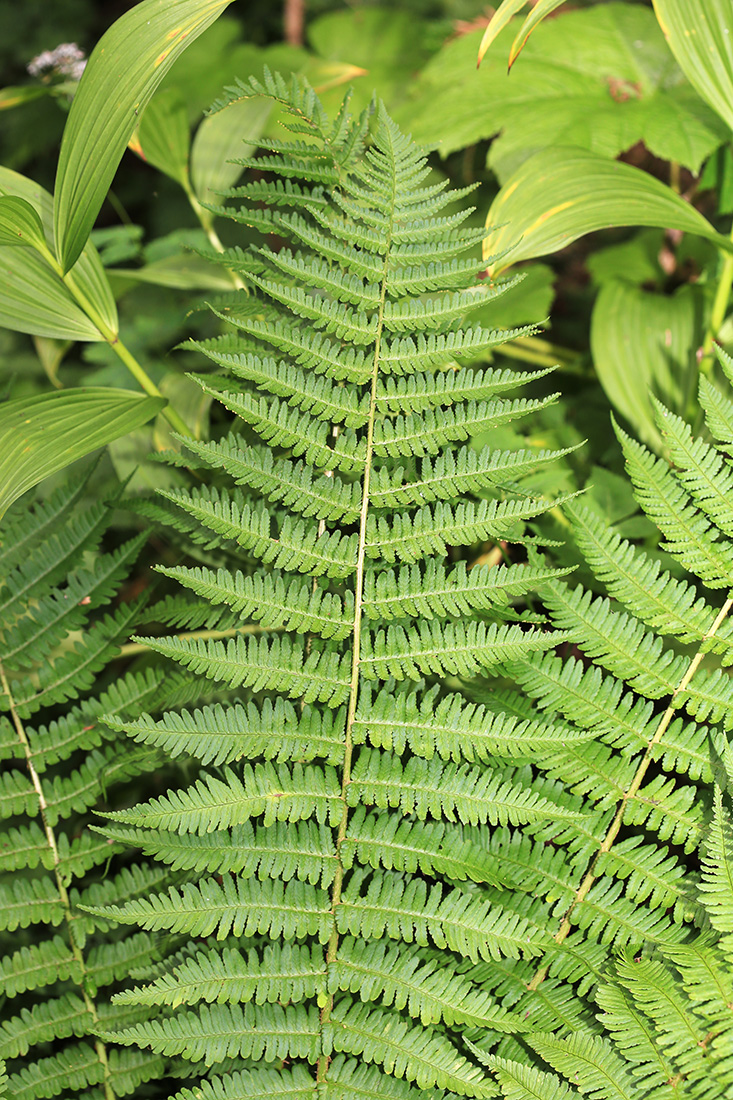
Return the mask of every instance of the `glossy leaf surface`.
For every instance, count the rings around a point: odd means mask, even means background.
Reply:
[[[46,259],[34,250],[0,242],[0,264],[5,276],[0,287],[0,325],[37,336],[97,342],[105,337],[77,302],[72,293]],[[106,274],[94,246],[88,241],[73,274],[74,286],[90,304],[107,330],[114,335],[118,330],[117,309]],[[15,172],[0,166],[0,196],[20,199],[29,204],[40,220],[48,249],[53,254],[53,199],[40,185]]]
[[[733,32],[731,5],[727,0],[695,0],[694,4],[686,0],[653,0],[654,9],[670,48],[687,78],[705,102],[712,107],[729,128],[733,129]]]
[[[485,241],[485,255],[499,257],[487,266],[493,276],[516,262],[557,252],[588,232],[611,227],[637,225],[679,229],[711,240],[728,251],[733,250],[731,242],[716,232],[707,219],[664,184],[639,169],[595,155],[584,150],[568,147],[544,150],[528,160],[502,188],[492,204],[487,219],[487,227],[499,226]]]
[[[204,31],[228,5],[231,0],[145,0],[120,18],[101,39],[89,60],[72,105],[62,142],[55,191],[55,219],[57,254],[65,272],[71,268],[81,253],[128,142],[143,111],[163,77],[188,44]]]

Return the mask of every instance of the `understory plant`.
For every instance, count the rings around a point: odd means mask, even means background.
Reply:
[[[7,1095],[18,1100],[59,1095],[108,1098],[128,1094],[161,1071],[162,1061],[145,1053],[110,1049],[98,1032],[113,1025],[119,1010],[109,1006],[109,990],[137,968],[147,970],[163,948],[147,933],[118,934],[106,921],[91,916],[84,906],[148,894],[162,885],[167,873],[151,862],[120,859],[123,848],[88,830],[92,809],[130,799],[132,790],[159,764],[154,750],[130,746],[101,719],[110,709],[134,713],[171,699],[163,669],[117,674],[111,666],[120,645],[143,615],[142,599],[116,601],[147,537],[139,534],[109,553],[100,550],[112,513],[103,502],[83,506],[86,478],[80,477],[31,509],[18,510],[5,524],[0,545],[0,752],[3,763],[0,793],[3,827],[0,848],[0,985],[3,1001],[0,1058],[8,1063]]]
[[[644,174],[577,148],[507,181],[492,211],[516,213],[515,225],[484,226],[471,207],[473,187],[453,188],[377,97],[366,110],[327,109],[306,79],[266,74],[231,86],[212,116],[277,118],[234,166],[245,181],[202,208],[202,224],[226,227],[194,261],[215,269],[206,319],[184,354],[199,367],[185,384],[211,406],[209,440],[167,431],[169,470],[157,494],[97,501],[85,475],[27,507],[17,496],[43,476],[161,409],[161,400],[87,388],[60,395],[73,416],[54,428],[49,396],[0,407],[1,470],[0,507],[14,502],[0,532],[0,802],[4,817],[0,843],[0,1096],[154,1100],[449,1100],[503,1096],[504,1100],[722,1100],[733,1092],[733,756],[731,752],[733,636],[733,359],[713,345],[733,273],[724,261],[694,397],[689,371],[678,403],[644,392],[643,442],[612,421],[625,472],[605,481],[627,497],[624,528],[614,527],[597,491],[580,494],[567,406],[550,391],[549,371],[508,369],[501,349],[535,349],[533,327],[492,327],[492,308],[519,293],[521,277],[498,277],[508,263],[587,223],[573,191],[562,208],[515,205],[584,181],[616,179],[619,206],[634,194],[650,219],[732,247],[689,202]],[[98,166],[81,156],[97,120],[76,111],[54,201],[26,182],[0,200],[0,246],[20,271],[53,272],[62,302],[83,271],[114,313],[111,289],[88,239],[95,208],[134,125],[134,101],[153,94],[148,64],[184,47],[183,15],[194,33],[226,6],[223,0],[148,0],[133,11],[146,58],[108,107],[119,133]],[[85,101],[109,87],[100,52]],[[680,30],[678,0],[659,0],[674,37]],[[156,571],[129,573],[140,551]],[[560,4],[535,4],[531,26]],[[156,529],[127,537],[139,520]]]

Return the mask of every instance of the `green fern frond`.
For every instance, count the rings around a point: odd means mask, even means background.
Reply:
[[[161,1006],[160,1016],[121,1026],[120,1042],[214,1067],[201,1096],[322,1096],[331,1100],[437,1100],[498,1094],[465,1043],[466,1028],[485,1028],[495,1037],[524,1030],[522,998],[538,960],[548,954],[559,975],[600,974],[604,953],[557,947],[545,929],[552,906],[568,894],[556,887],[552,902],[521,891],[491,845],[495,827],[508,823],[535,854],[558,838],[596,837],[598,814],[587,824],[567,783],[537,773],[538,754],[581,748],[597,730],[468,701],[469,678],[563,643],[564,632],[516,622],[536,584],[564,573],[506,546],[507,564],[467,568],[488,549],[481,543],[528,538],[526,527],[558,503],[515,484],[565,452],[473,446],[468,439],[547,407],[555,397],[515,397],[513,391],[546,373],[517,374],[481,363],[506,340],[533,330],[489,331],[463,322],[475,307],[511,290],[514,279],[493,285],[475,280],[485,229],[468,225],[469,208],[445,209],[468,193],[429,183],[425,159],[379,106],[366,139],[367,117],[350,123],[345,108],[332,124],[307,85],[266,74],[263,82],[240,83],[228,99],[267,94],[285,109],[286,134],[263,142],[258,178],[229,193],[246,204],[234,219],[273,235],[264,246],[223,255],[251,292],[227,297],[214,312],[230,334],[187,347],[207,356],[222,373],[199,378],[201,388],[235,416],[231,435],[210,443],[182,440],[205,484],[164,493],[138,510],[177,529],[197,561],[162,570],[185,590],[161,607],[170,622],[208,626],[208,637],[148,637],[147,650],[177,662],[212,689],[235,688],[241,700],[151,717],[144,706],[104,718],[108,726],[172,757],[192,756],[197,770],[186,784],[129,808],[114,808],[100,834],[152,856],[179,880],[126,893],[124,882],[84,898],[90,924],[134,924],[189,941],[179,963],[116,1001],[119,1007]],[[519,969],[516,988],[475,981],[462,964],[500,966],[509,959]],[[589,1015],[566,1004],[560,986],[545,1002],[576,1022]],[[209,635],[223,624],[238,633],[226,640]],[[563,854],[546,860],[560,880]],[[242,1065],[242,1058],[273,1062],[273,1068]]]
[[[193,711],[169,712],[157,722],[145,713],[137,720],[108,716],[105,720],[111,728],[125,730],[136,739],[160,748],[173,757],[186,754],[196,757],[203,764],[222,764],[245,758],[285,761],[323,758],[330,764],[340,764],[343,758],[343,746],[339,731],[344,719],[343,711],[315,710],[307,705],[297,709],[281,697],[273,702],[266,698],[261,706],[236,704],[226,707],[218,704]]]
[[[145,747],[140,755],[100,720],[107,708],[157,707],[164,675],[153,670],[116,679],[109,664],[141,608],[141,601],[123,602],[112,614],[105,611],[129,573],[146,536],[139,536],[108,554],[97,550],[110,516],[105,506],[79,507],[87,486],[83,479],[57,491],[46,504],[24,510],[3,531],[3,612],[0,621],[0,708],[4,711],[2,745],[8,763],[0,783],[0,802],[5,817],[0,848],[0,979],[7,1010],[0,1032],[0,1050],[8,1062],[8,1091],[14,1097],[111,1096],[118,1080],[120,1089],[163,1074],[164,1067],[142,1054],[121,1063],[96,1035],[106,994],[98,991],[123,977],[135,956],[135,936],[116,936],[117,965],[113,973],[95,966],[104,931],[79,908],[87,896],[102,893],[123,903],[129,888],[143,891],[162,880],[158,867],[138,865],[134,872],[119,871],[120,846],[94,836],[88,829],[90,811],[111,797],[124,799],[126,782],[149,769],[156,755]],[[146,960],[152,955],[150,940],[146,942]]]

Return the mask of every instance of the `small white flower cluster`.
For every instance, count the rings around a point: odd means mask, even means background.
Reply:
[[[62,43],[53,50],[46,50],[31,60],[26,69],[32,77],[41,77],[45,74],[50,73],[69,77],[73,80],[79,81],[86,65],[86,59],[82,50],[74,43]]]

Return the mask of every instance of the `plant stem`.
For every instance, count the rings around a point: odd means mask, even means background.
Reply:
[[[381,343],[386,295],[387,271],[389,252],[385,255],[375,342],[370,392],[370,402],[363,481],[354,590],[354,620],[352,638],[352,660],[350,685],[344,739],[344,760],[342,768],[341,797],[343,808],[335,843],[337,863],[331,895],[332,930],[327,948],[325,960],[327,971],[336,963],[339,941],[336,913],[340,904],[345,870],[340,853],[348,829],[349,809],[347,797],[351,779],[351,769],[354,750],[353,731],[359,695],[361,654],[361,638],[367,529],[371,472],[373,458]],[[325,1085],[331,1056],[321,1052],[317,1065],[317,1085]],[[329,1024],[334,1002],[334,995],[330,994],[320,1013],[321,1032]]]
[[[85,1007],[95,1026],[99,1026],[99,1018],[95,1004],[90,995],[87,986],[87,970],[83,952],[75,941],[73,929],[73,914],[69,895],[61,870],[61,860],[55,835],[48,819],[48,806],[40,777],[33,760],[33,752],[10,691],[10,687],[2,664],[0,664],[0,685],[7,698],[13,724],[24,754],[26,766],[35,792],[38,798],[39,809],[47,844],[52,856],[54,877],[64,915],[70,949],[78,968],[80,978],[79,985]],[[105,1100],[116,1100],[112,1084],[106,1046],[100,1038],[94,1038],[94,1048],[103,1071],[103,1083]]]
[[[714,362],[713,347],[718,333],[725,319],[733,284],[733,254],[725,253],[712,308],[710,321],[700,353],[699,370],[702,375],[710,376]],[[729,237],[733,240],[733,226]]]
[[[201,226],[213,248],[220,253],[225,253],[225,248],[213,225],[213,221],[210,213],[198,200],[189,186],[184,188],[190,204]],[[247,291],[246,283],[232,269],[227,267],[227,271],[235,288]]]
[[[535,337],[519,337],[500,346],[500,353],[508,357],[517,359],[540,366],[573,368],[577,366],[581,357],[579,353],[575,353],[569,350]]]
[[[95,307],[80,288],[71,272],[64,273],[62,267],[49,248],[42,253],[51,267],[63,282],[100,333],[103,338],[122,361],[144,391],[151,396],[160,397],[164,396],[147,373],[120,339],[118,334],[109,328]],[[161,411],[173,428],[180,433],[189,437],[194,435],[178,413],[168,405]]]

